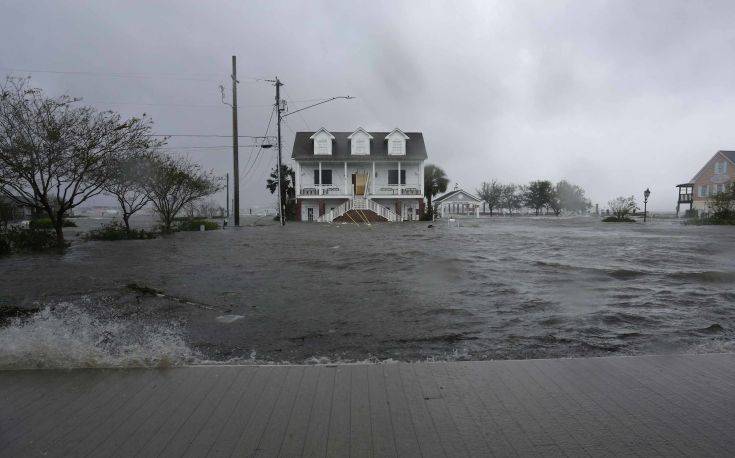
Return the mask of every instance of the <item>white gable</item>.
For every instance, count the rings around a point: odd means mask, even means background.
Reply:
[[[351,155],[370,155],[370,141],[373,137],[366,131],[360,126],[355,132],[348,136],[351,146]]]
[[[406,141],[410,138],[404,133],[400,129],[396,128],[384,138],[388,143],[388,155],[406,155]]]
[[[313,140],[314,150],[314,155],[332,155],[332,141],[335,137],[329,132],[326,129],[322,127],[309,138]]]

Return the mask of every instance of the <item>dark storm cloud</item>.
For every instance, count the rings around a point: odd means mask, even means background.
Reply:
[[[735,114],[734,7],[730,2],[625,2],[621,1],[489,2],[40,2],[6,1],[0,19],[0,68],[146,74],[150,77],[116,78],[78,74],[33,73],[33,80],[51,93],[68,92],[98,106],[133,115],[144,111],[154,118],[160,133],[230,133],[230,110],[220,103],[219,84],[228,85],[230,55],[239,56],[240,132],[259,135],[265,131],[273,98],[273,86],[247,77],[282,77],[291,109],[306,105],[308,100],[346,94],[359,97],[352,102],[336,102],[287,118],[283,136],[288,157],[294,131],[325,126],[333,130],[401,128],[424,131],[431,160],[444,167],[452,179],[471,189],[486,179],[522,182],[538,178],[569,179],[586,187],[595,202],[603,203],[619,194],[636,194],[651,186],[653,208],[671,210],[675,183],[688,180],[717,149],[735,148],[732,120]],[[245,148],[241,151],[243,206],[264,205],[273,201],[264,188],[265,174],[274,161],[273,150],[263,151],[254,166],[255,150]],[[224,146],[220,149],[181,149],[198,161],[223,173],[232,165],[226,139],[175,139],[170,146]]]

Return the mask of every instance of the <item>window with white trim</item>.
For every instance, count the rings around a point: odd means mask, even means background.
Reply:
[[[404,144],[404,140],[391,140],[390,143],[390,149],[389,154],[394,155],[400,155],[404,154],[403,148]]]
[[[356,142],[355,147],[355,154],[362,155],[367,154],[367,150],[366,146],[367,140],[364,138],[358,138],[354,141]]]
[[[704,185],[700,185],[699,188],[698,197],[706,197],[706,186]]]
[[[328,154],[328,140],[323,138],[317,140],[317,154],[324,154],[324,155]]]

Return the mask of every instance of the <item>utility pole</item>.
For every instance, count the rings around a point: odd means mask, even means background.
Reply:
[[[234,216],[234,226],[238,227],[240,222],[239,213],[239,170],[238,131],[237,108],[237,85],[238,83],[236,75],[236,56],[232,55],[232,113],[233,135],[233,186],[234,200],[233,204]]]
[[[281,127],[282,112],[280,94],[280,87],[282,84],[277,76],[275,80],[276,92],[277,125],[277,134],[278,156],[277,164],[278,174],[278,195],[279,209],[280,225],[283,226],[285,225],[284,211],[285,207],[282,194],[283,183],[282,170],[282,162]]]
[[[229,225],[230,219],[230,203],[229,182],[229,172],[227,172],[226,175],[226,220]]]
[[[278,156],[277,166],[278,186],[279,217],[281,226],[285,226],[285,206],[282,193],[282,181],[284,178],[282,175],[282,153],[281,126],[282,118],[311,108],[326,103],[339,99],[344,99],[349,100],[354,97],[348,96],[342,96],[332,97],[313,104],[288,113],[284,115],[282,113],[284,110],[282,106],[280,95],[280,87],[284,85],[280,81],[277,76],[274,80],[266,80],[275,83],[276,91],[275,97],[277,114],[277,126]]]

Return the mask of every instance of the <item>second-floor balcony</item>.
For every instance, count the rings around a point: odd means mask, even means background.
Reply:
[[[417,185],[391,185],[375,186],[374,191],[369,185],[364,193],[361,189],[356,193],[353,185],[347,188],[336,184],[325,184],[321,185],[310,185],[302,186],[298,195],[306,197],[317,196],[345,196],[360,195],[380,197],[399,196],[422,196],[421,188]]]

